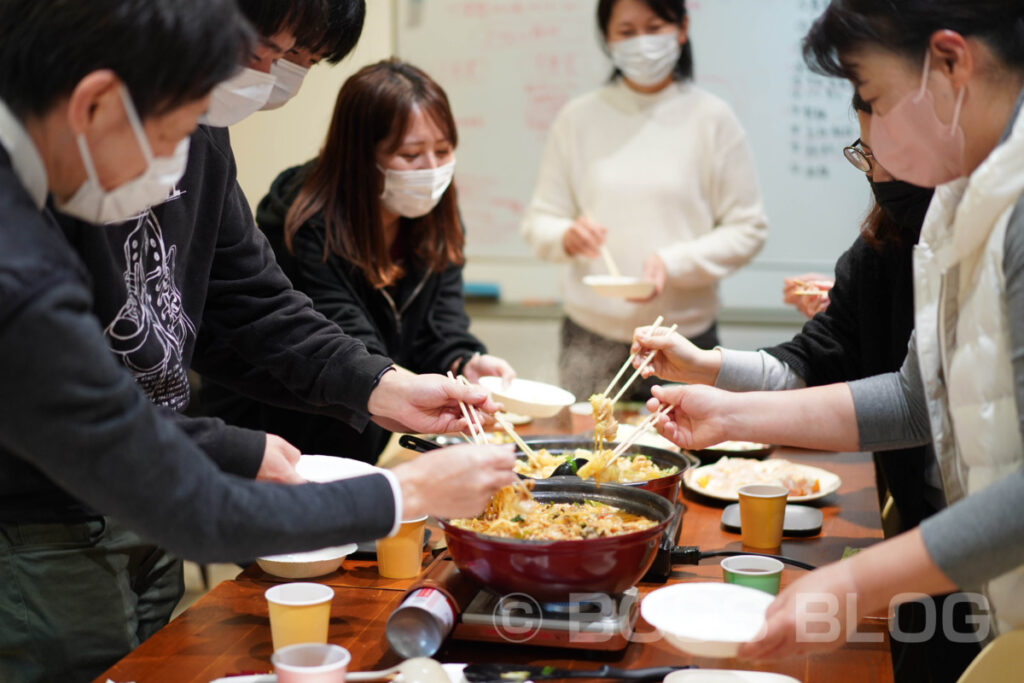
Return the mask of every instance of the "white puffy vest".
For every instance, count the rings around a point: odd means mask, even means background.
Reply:
[[[981,490],[1024,465],[1024,445],[1018,424],[1003,262],[1006,228],[1014,206],[1024,191],[1024,114],[1016,119],[1010,138],[994,150],[968,179],[961,179],[938,188],[927,215],[919,243],[914,252],[916,327],[919,360],[925,387],[935,448],[948,503]],[[1024,566],[990,581],[987,591],[1000,631],[1024,627]],[[1007,510],[1006,514],[1021,514],[1021,510]]]

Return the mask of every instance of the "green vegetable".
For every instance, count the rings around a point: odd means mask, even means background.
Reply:
[[[515,517],[511,518],[511,520],[509,521],[520,523],[524,523],[525,519],[520,515],[516,515]]]

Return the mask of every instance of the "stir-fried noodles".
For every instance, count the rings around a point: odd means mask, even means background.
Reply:
[[[646,529],[656,525],[656,521],[642,516],[633,514],[605,504],[590,500],[570,503],[543,503],[532,501],[524,506],[517,488],[507,487],[497,492],[483,514],[475,518],[451,520],[453,526],[490,536],[530,540],[579,540],[627,534]]]
[[[604,394],[594,394],[589,399],[595,423],[595,451],[599,452],[604,450],[604,442],[612,442],[617,438],[618,423],[613,416],[614,402]]]
[[[585,479],[591,478],[600,483],[642,482],[675,474],[679,469],[674,466],[664,468],[660,467],[646,455],[623,455],[611,467],[605,464],[611,459],[612,451],[606,449],[597,453],[584,449],[578,449],[570,454],[555,455],[550,453],[545,449],[541,449],[536,452],[536,465],[528,460],[518,460],[515,466],[515,472],[531,478],[549,478],[556,468],[568,460],[585,459],[589,461],[578,470],[577,475]]]

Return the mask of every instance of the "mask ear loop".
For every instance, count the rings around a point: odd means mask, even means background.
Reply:
[[[924,65],[922,73],[921,84],[915,100],[920,100],[924,95],[927,89],[927,83],[930,66],[930,49],[928,49],[925,56]]]
[[[125,86],[123,84],[119,86],[119,92],[124,105],[126,116],[132,128],[148,166],[152,164],[154,155],[150,146],[136,108]]]

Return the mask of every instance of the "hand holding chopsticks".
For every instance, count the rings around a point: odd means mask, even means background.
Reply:
[[[653,350],[638,367],[612,400],[613,403],[618,401],[630,386],[654,360],[658,352],[657,350]],[[666,335],[670,335],[675,332],[678,326],[677,324],[673,324],[667,331]],[[659,328],[655,327],[652,331],[652,334],[656,334]],[[631,359],[631,362],[635,360],[635,353]]]

